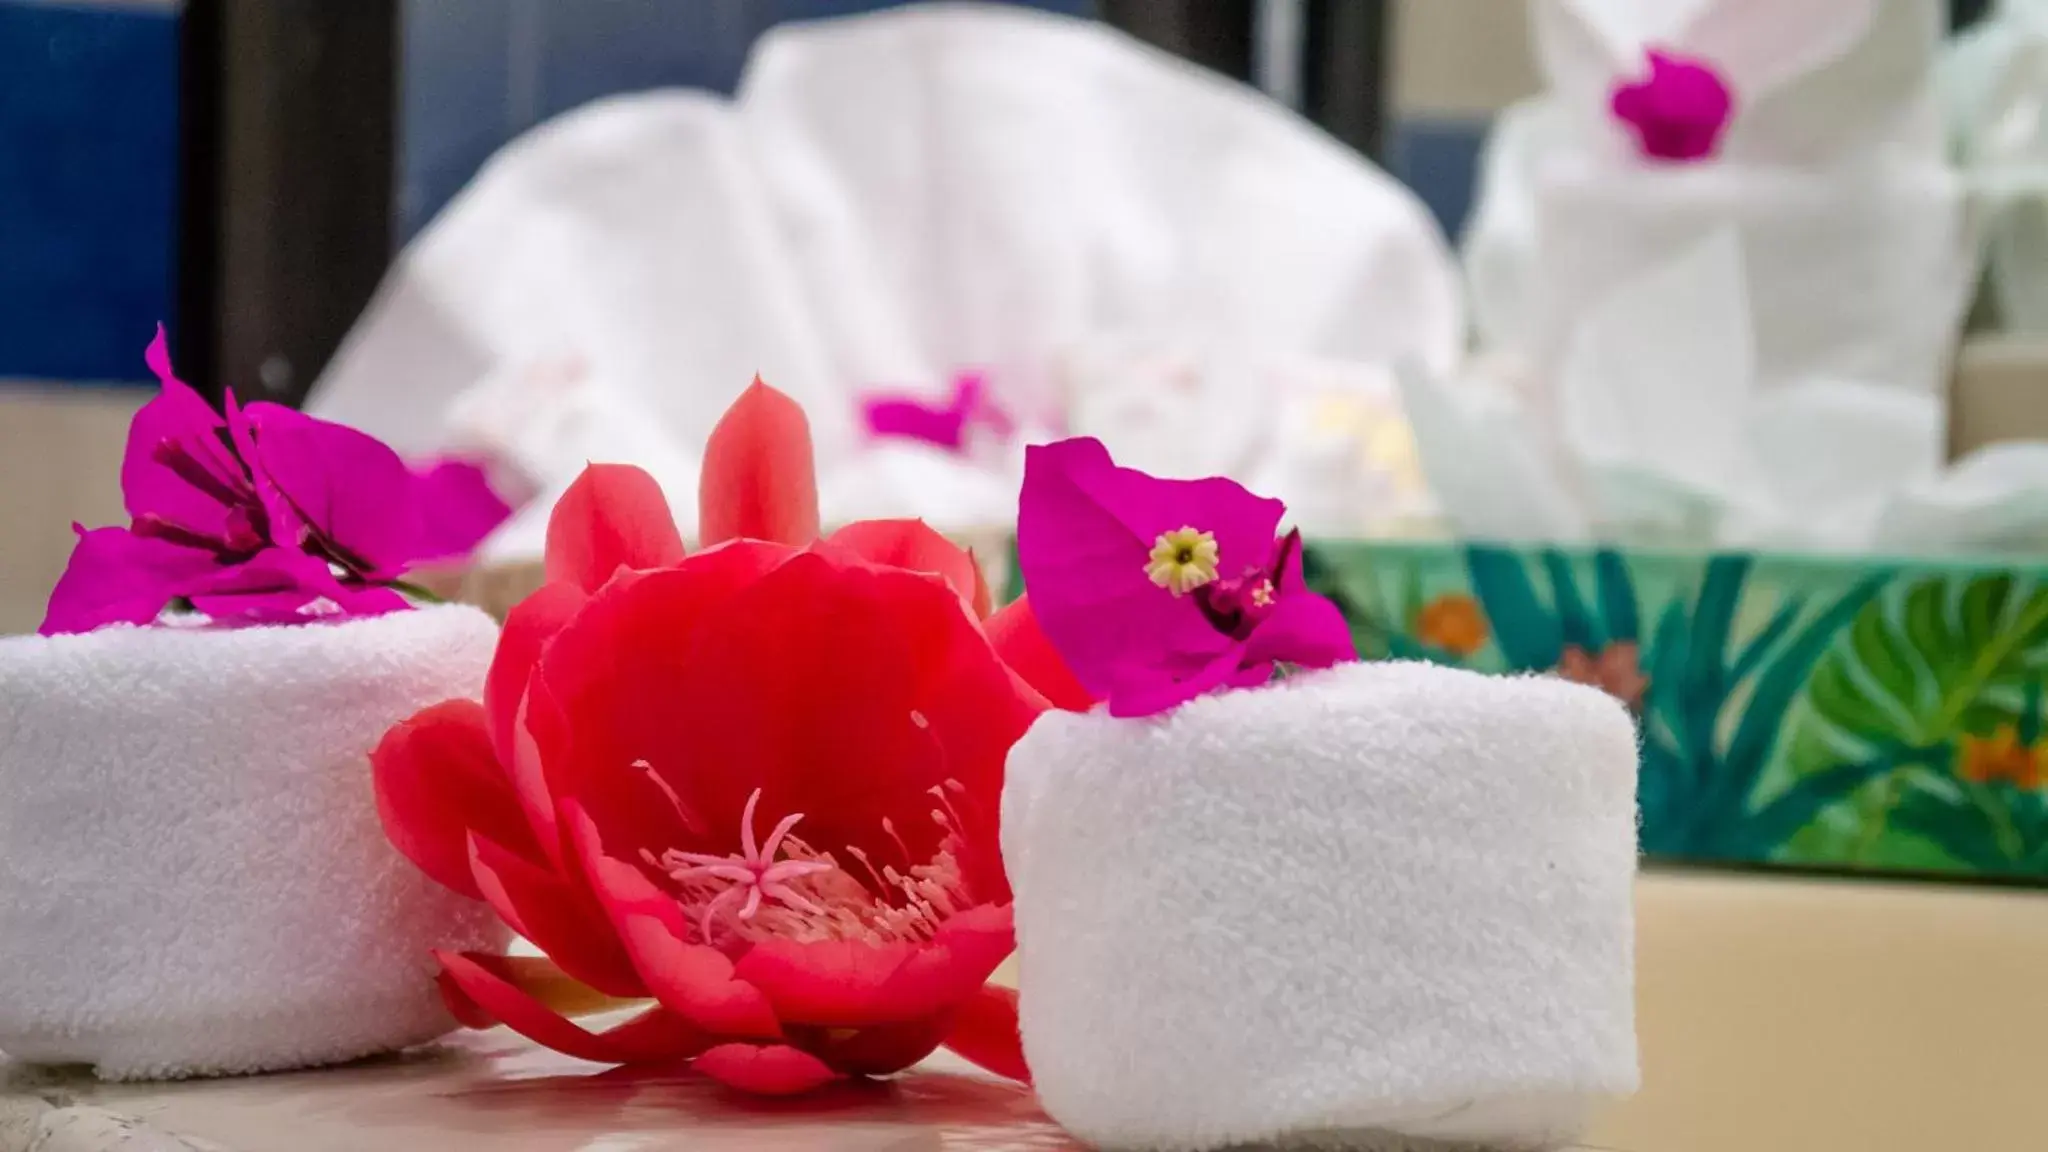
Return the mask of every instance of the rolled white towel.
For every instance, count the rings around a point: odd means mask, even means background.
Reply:
[[[1011,754],[1003,806],[1003,850],[1015,890],[1023,1046],[1048,1113],[1083,1139],[1111,1148],[1204,1149],[1266,1139],[1431,1140],[1542,1148],[1573,1138],[1593,1101],[1634,1091],[1639,1077],[1633,1015],[1634,728],[1622,706],[1599,692],[1555,679],[1489,677],[1422,664],[1352,664],[1266,688],[1201,698],[1153,721],[1060,713],[1043,716]]]
[[[428,1040],[452,1028],[435,990],[429,948],[478,949],[503,944],[505,934],[485,907],[436,887],[388,846],[377,818],[367,754],[388,727],[425,705],[480,692],[497,629],[481,611],[449,605],[336,624],[221,630],[116,627],[88,634],[0,639],[0,1053],[31,1062],[89,1063],[111,1080],[249,1072],[343,1061]]]

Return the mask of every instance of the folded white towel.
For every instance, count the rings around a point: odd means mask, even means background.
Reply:
[[[1465,336],[1457,272],[1442,234],[1420,200],[1387,173],[1265,97],[1099,23],[998,4],[909,4],[858,16],[778,24],[757,42],[734,101],[682,90],[645,92],[584,105],[510,142],[406,251],[312,393],[310,411],[360,428],[413,455],[447,451],[487,424],[486,445],[527,465],[537,489],[566,485],[591,457],[645,464],[667,485],[666,460],[695,455],[726,407],[756,373],[806,406],[829,520],[912,514],[968,532],[1013,526],[1019,475],[1000,458],[913,459],[869,441],[859,414],[868,393],[901,393],[943,403],[960,372],[985,371],[989,398],[1018,422],[1102,436],[1120,456],[1192,455],[1185,474],[1246,474],[1290,447],[1261,371],[1303,357],[1365,367],[1415,360],[1433,373],[1450,371]],[[1196,368],[1188,377],[1137,376],[1118,391],[1150,396],[1079,420],[1075,357],[1096,340],[1156,345]],[[523,402],[487,385],[488,403],[449,405],[465,389],[559,358],[578,360],[610,395],[604,405],[540,403],[551,383],[543,372]],[[695,504],[675,501],[688,537]]]
[[[489,948],[505,938],[486,908],[432,884],[388,846],[377,818],[367,754],[390,724],[435,701],[479,694],[495,641],[496,626],[480,611],[450,605],[337,624],[226,630],[112,628],[90,634],[0,639],[0,1052],[30,1062],[90,1063],[110,1079],[246,1072],[341,1061],[424,1041],[451,1029],[434,986],[430,948]]]
[[[1421,664],[1354,664],[1261,690],[1206,697],[1149,722],[1062,713],[1043,716],[1011,754],[1003,810],[1004,853],[1015,889],[1023,1045],[1046,1110],[1083,1139],[1112,1148],[1204,1149],[1266,1139],[1435,1140],[1536,1148],[1572,1139],[1594,1100],[1633,1091],[1639,1081],[1632,1004],[1635,735],[1626,711],[1600,692],[1553,679],[1488,677]]]

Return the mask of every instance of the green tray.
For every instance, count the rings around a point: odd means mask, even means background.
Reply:
[[[2048,676],[2048,568],[1928,561],[1883,563],[1844,558],[1450,544],[1324,542],[1304,549],[1309,582],[1345,609],[1364,658],[1427,660],[1486,672],[1559,674],[1607,689],[1636,712],[1642,739],[1640,794],[1643,851],[1663,859],[2007,879],[2048,878],[2048,743],[2043,735],[2042,684]]]

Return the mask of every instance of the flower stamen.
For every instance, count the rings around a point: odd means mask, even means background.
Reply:
[[[761,911],[764,899],[773,899],[801,910],[809,902],[789,888],[789,882],[834,868],[830,862],[814,860],[775,860],[791,830],[804,816],[800,813],[790,814],[777,823],[765,842],[757,842],[754,831],[755,814],[763,790],[756,788],[744,807],[741,823],[741,854],[722,856],[712,854],[671,851],[663,856],[660,863],[676,883],[686,885],[707,880],[728,881],[731,886],[718,893],[704,909],[700,919],[700,930],[707,941],[712,937],[714,925],[733,899],[744,897],[735,919],[749,922]]]
[[[1215,580],[1218,574],[1219,550],[1213,534],[1187,526],[1159,535],[1147,559],[1146,574],[1151,581],[1178,597]]]

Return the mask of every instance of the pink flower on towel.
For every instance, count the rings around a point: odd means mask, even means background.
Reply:
[[[1335,604],[1308,590],[1302,578],[1299,532],[1275,539],[1285,505],[1256,496],[1228,479],[1166,480],[1115,465],[1100,441],[1077,438],[1028,449],[1019,511],[1018,550],[1020,567],[1038,625],[1081,685],[1119,716],[1154,715],[1215,689],[1263,684],[1280,665],[1321,667],[1356,658],[1349,628]]]
[[[1003,440],[1015,433],[1014,421],[988,394],[983,374],[969,371],[956,377],[952,398],[945,405],[933,405],[913,397],[873,392],[861,399],[863,419],[869,434],[878,438],[894,438],[920,441],[957,453],[967,449],[971,432],[978,427]]]
[[[1611,113],[1634,133],[1642,156],[1665,161],[1693,161],[1712,156],[1733,113],[1734,103],[1730,87],[1710,63],[1653,49],[1647,53],[1648,75],[1615,85],[1610,101]]]
[[[490,533],[512,516],[513,509],[492,487],[482,466],[472,461],[443,457],[414,470],[422,518],[422,536],[419,546],[421,560],[457,559],[469,556]]]
[[[238,404],[230,393],[224,417],[175,376],[161,328],[146,355],[162,389],[132,420],[120,477],[130,526],[85,531],[50,600],[42,633],[84,632],[110,623],[148,624],[178,600],[226,624],[304,620],[310,608],[361,616],[402,609],[407,601],[389,586],[416,561],[452,554],[474,543],[482,520],[496,510],[485,508],[467,477],[439,471],[418,477],[390,448],[365,434],[270,403]],[[460,508],[448,515],[431,505],[455,493],[461,496]]]

